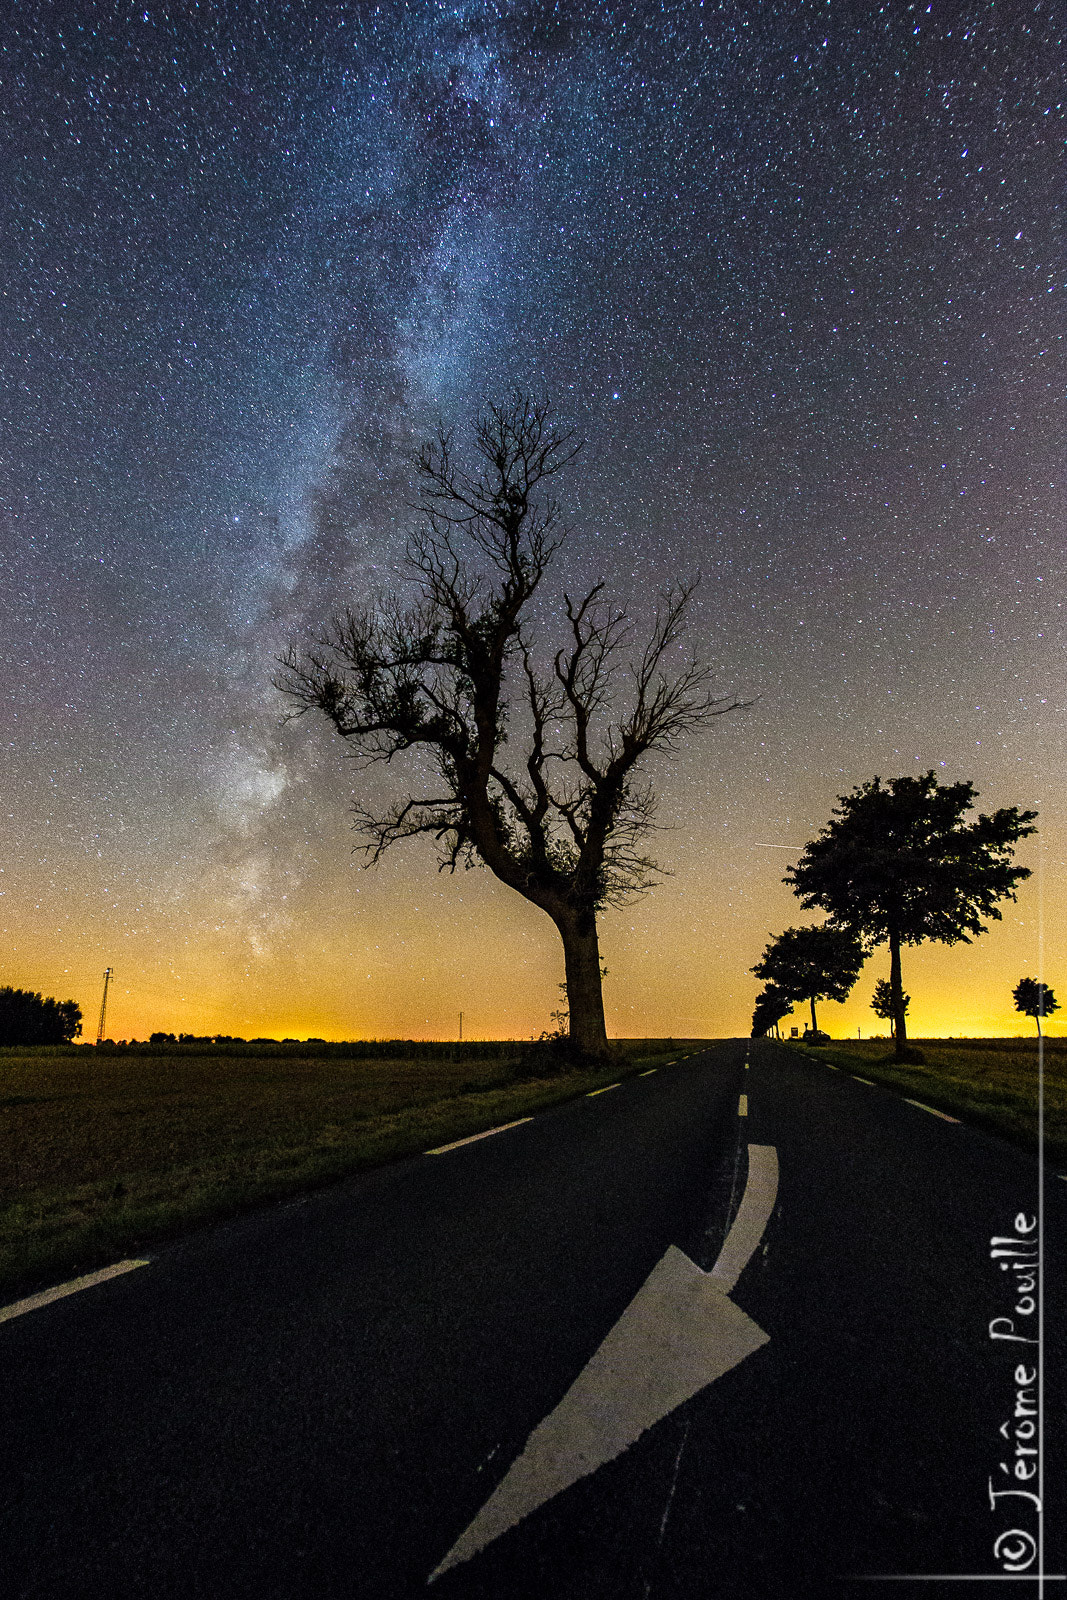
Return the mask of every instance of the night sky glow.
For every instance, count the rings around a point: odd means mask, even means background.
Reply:
[[[1,20],[0,532],[3,550],[0,980],[79,1000],[93,1026],[104,966],[117,970],[108,1031],[117,1038],[164,1030],[262,1035],[454,1037],[529,1035],[549,1025],[563,958],[552,924],[483,871],[439,876],[427,841],[400,847],[373,873],[359,870],[347,814],[355,773],[324,724],[283,724],[272,659],[346,597],[394,584],[409,526],[410,452],[439,416],[460,423],[515,382],[548,397],[588,444],[561,489],[575,532],[560,582],[604,578],[638,609],[670,578],[704,572],[697,619],[726,691],[759,698],[654,771],[663,793],[658,855],[674,874],[634,908],[602,917],[609,1032],[625,1036],[746,1034],[758,982],[747,973],[771,935],[808,919],[780,878],[840,794],[869,777],[927,770],[976,782],[983,806],[1037,806],[1041,833],[1018,853],[1036,873],[982,941],[905,953],[911,1033],[1028,1033],[1009,990],[1038,967],[1042,916],[1046,981],[1067,991],[1065,923],[1063,405],[1062,10],[1050,2],[821,0],[403,4],[24,0]],[[871,958],[848,1005],[823,1008],[831,1032],[877,1029],[869,998],[889,956]]]

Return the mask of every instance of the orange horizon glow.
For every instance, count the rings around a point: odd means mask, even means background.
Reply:
[[[248,938],[218,919],[218,906],[209,894],[176,925],[140,931],[68,916],[46,941],[36,929],[15,938],[15,960],[5,964],[0,981],[78,1002],[83,1012],[83,1043],[95,1041],[105,964],[115,967],[104,1035],[111,1040],[147,1040],[151,1032],[344,1042],[395,1039],[456,1041],[462,1009],[464,1041],[530,1039],[551,1028],[550,1012],[559,1005],[563,950],[549,920],[483,871],[438,877],[427,854],[309,889],[301,913]],[[608,1036],[627,1039],[748,1037],[759,982],[747,971],[781,928],[811,920],[760,854],[728,847],[711,854],[697,843],[678,873],[628,911],[608,911],[601,920]],[[910,1036],[917,1038],[1016,1038],[1037,1042],[1033,1021],[1014,1011],[1011,991],[1022,976],[1044,976],[1063,1007],[1042,1025],[1047,1039],[1067,1037],[1067,953],[1063,947],[1064,907],[1034,873],[983,936],[968,945],[907,947],[902,955]],[[875,982],[888,974],[888,952],[881,946],[870,957],[848,1002],[817,1004],[819,1025],[836,1038],[886,1036],[889,1027],[869,1010]],[[1017,859],[1033,868],[1048,839],[1022,845]],[[806,1003],[782,1022],[783,1032],[810,1019]],[[718,922],[708,923],[708,905],[719,907]]]

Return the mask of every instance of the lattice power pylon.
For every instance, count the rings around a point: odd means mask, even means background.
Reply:
[[[109,966],[104,973],[104,983],[102,1000],[99,1017],[98,1029],[96,1041],[97,1046],[103,1041],[104,1033],[108,992],[110,981],[113,975],[113,968]]]

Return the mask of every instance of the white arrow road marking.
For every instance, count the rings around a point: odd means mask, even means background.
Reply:
[[[745,1266],[759,1244],[774,1207],[777,1195],[779,1174],[776,1147],[750,1144],[748,1148],[748,1173],[741,1203],[718,1258],[709,1275],[727,1295],[733,1290]]]
[[[775,1147],[749,1145],[749,1174],[742,1202],[714,1268],[707,1274],[672,1244],[554,1411],[532,1432],[520,1457],[427,1582],[470,1558],[545,1502],[627,1449],[640,1435],[770,1340],[768,1335],[727,1297],[761,1237],[776,1197],[778,1169]]]

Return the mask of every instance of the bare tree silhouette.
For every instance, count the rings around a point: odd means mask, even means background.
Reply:
[[[531,605],[569,533],[550,481],[574,461],[580,447],[574,437],[552,425],[548,408],[519,392],[477,419],[475,470],[458,463],[452,433],[443,430],[416,455],[420,518],[406,555],[414,593],[410,605],[385,597],[345,610],[311,648],[288,650],[275,683],[304,711],[322,711],[363,764],[389,763],[408,750],[427,754],[438,781],[429,795],[411,782],[394,805],[378,810],[357,802],[356,819],[370,865],[397,841],[427,834],[439,841],[443,868],[480,860],[504,883],[551,916],[563,941],[571,1044],[585,1057],[607,1055],[597,914],[603,907],[624,904],[657,881],[660,869],[644,851],[655,813],[655,794],[641,767],[649,753],[668,751],[742,701],[712,694],[710,667],[680,653],[694,584],[680,584],[665,592],[642,644],[625,609],[608,604],[602,580],[580,595],[562,597],[563,644],[551,655],[540,648],[547,621]]]

